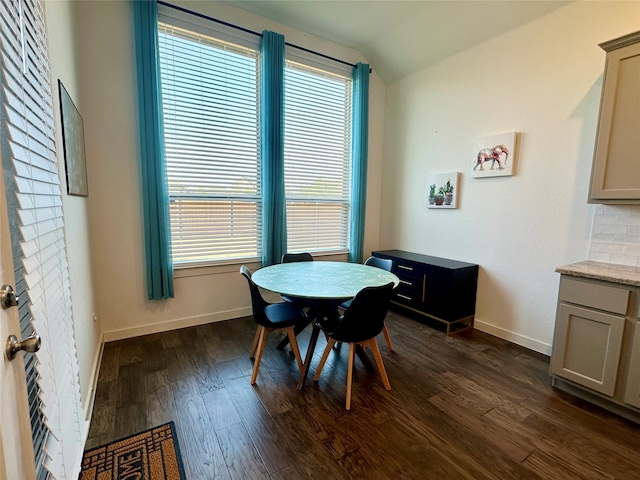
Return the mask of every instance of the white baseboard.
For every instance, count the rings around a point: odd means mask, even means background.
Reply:
[[[531,338],[481,321],[476,318],[474,321],[474,328],[481,331],[535,351],[550,356],[551,354],[552,346]]]
[[[84,400],[82,407],[85,414],[85,421],[90,422],[92,410],[94,403],[98,379],[104,348],[104,334],[101,334],[99,342],[99,347],[96,352],[93,363],[92,372],[90,379],[90,384],[91,386],[87,396]]]
[[[94,406],[96,392],[99,373],[103,356],[104,346],[105,342],[103,333],[99,342],[99,347],[94,358],[92,372],[90,382],[91,387],[89,392],[83,403],[82,408],[84,412],[84,421],[81,426],[81,442],[83,446],[82,451],[87,440]],[[72,478],[78,478],[76,476]]]
[[[251,306],[245,308],[237,309],[198,316],[172,320],[156,323],[104,332],[104,342],[108,342],[130,338],[145,335],[163,332],[215,322],[248,316],[252,314]]]

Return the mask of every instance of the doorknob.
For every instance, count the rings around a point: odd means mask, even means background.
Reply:
[[[36,334],[33,334],[21,341],[19,341],[15,335],[10,335],[8,338],[5,349],[6,356],[10,360],[14,359],[18,351],[23,351],[31,353],[37,352],[40,348],[41,344],[41,340],[40,336]]]
[[[0,303],[3,309],[7,309],[14,306],[17,306],[19,301],[19,297],[15,295],[15,293],[11,285],[5,284],[0,290]]]

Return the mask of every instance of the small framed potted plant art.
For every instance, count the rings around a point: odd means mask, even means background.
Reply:
[[[449,209],[457,207],[457,198],[458,172],[453,172],[444,174],[430,175],[427,180],[428,190],[428,208],[432,208]]]

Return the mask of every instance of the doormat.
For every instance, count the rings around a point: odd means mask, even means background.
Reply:
[[[173,422],[171,422],[85,452],[83,456],[80,480],[123,480],[127,479],[146,480],[185,480],[184,468],[181,459]]]

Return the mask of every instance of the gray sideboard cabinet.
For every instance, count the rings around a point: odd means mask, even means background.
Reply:
[[[640,422],[640,288],[630,285],[565,274],[561,276],[550,370],[554,386],[588,400],[632,420]]]
[[[606,52],[606,57],[600,109],[589,194],[589,203],[617,203],[640,204],[640,120],[640,32],[637,32],[600,44]]]

